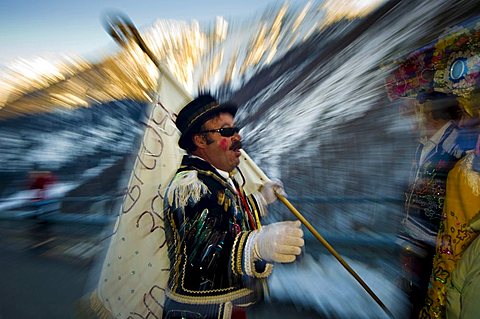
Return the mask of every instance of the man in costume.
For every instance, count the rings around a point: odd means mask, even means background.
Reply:
[[[443,211],[443,204],[445,196],[447,175],[458,160],[466,154],[459,144],[459,130],[456,124],[460,117],[461,111],[455,96],[437,92],[419,93],[417,98],[421,123],[421,134],[422,138],[417,151],[413,177],[406,194],[406,200],[405,204],[406,216],[403,222],[404,230],[399,236],[404,248],[402,252],[402,263],[408,277],[406,287],[412,305],[411,318],[417,318],[424,301],[432,268],[432,262],[435,251],[435,243]]]
[[[275,199],[274,192],[284,191],[280,182],[267,183],[260,192],[247,196],[233,175],[240,161],[241,138],[238,128],[234,126],[234,117],[238,108],[233,104],[219,103],[210,94],[203,94],[187,104],[178,114],[176,125],[180,132],[179,146],[187,152],[165,195],[165,226],[170,262],[170,275],[164,308],[164,318],[245,318],[245,307],[257,301],[262,295],[261,284],[271,272],[273,262],[293,262],[304,244],[300,221],[289,221],[260,226],[260,217],[266,205]]]

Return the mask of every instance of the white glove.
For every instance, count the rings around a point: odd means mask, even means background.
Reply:
[[[260,192],[267,204],[270,204],[274,202],[277,198],[276,193],[285,197],[288,195],[285,193],[283,184],[280,180],[276,179],[273,179],[261,186]]]
[[[295,261],[296,256],[301,254],[301,249],[304,245],[303,233],[300,221],[284,221],[263,226],[257,234],[254,244],[254,258],[258,260],[264,260],[268,262],[272,262],[287,263]]]

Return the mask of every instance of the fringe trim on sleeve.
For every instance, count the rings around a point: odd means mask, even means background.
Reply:
[[[475,155],[472,151],[472,153],[467,154],[462,161],[461,166],[463,174],[464,174],[467,185],[471,188],[472,192],[475,196],[480,196],[480,174],[472,169],[472,167],[473,159]]]
[[[176,174],[169,187],[166,194],[168,202],[171,207],[179,208],[183,208],[187,206],[191,202],[198,202],[205,194],[209,193],[208,187],[198,178],[197,171],[184,171]]]

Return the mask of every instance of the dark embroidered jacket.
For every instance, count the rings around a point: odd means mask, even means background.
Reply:
[[[404,221],[405,229],[407,233],[411,238],[433,247],[435,246],[435,242],[442,216],[446,189],[446,182],[448,174],[458,160],[465,155],[465,151],[458,146],[458,132],[456,126],[452,123],[445,131],[438,144],[435,148],[428,153],[423,163],[417,168],[415,180],[409,187],[406,193],[406,199],[405,206],[407,215]],[[422,146],[418,146],[417,155],[421,153]]]
[[[252,232],[259,227],[259,207],[254,197],[239,196],[237,190],[230,184],[208,163],[198,158],[185,156],[180,167],[167,190],[165,198],[165,228],[171,266],[168,297],[178,303],[195,304],[204,304],[232,302],[236,304],[249,303],[255,300],[255,276],[246,276],[253,273],[246,271],[251,261],[245,247]],[[271,271],[271,266],[255,261],[252,271],[260,277],[266,277]]]

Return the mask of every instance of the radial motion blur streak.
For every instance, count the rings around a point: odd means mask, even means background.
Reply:
[[[405,299],[396,283],[401,274],[394,238],[403,214],[404,187],[407,183],[416,146],[415,118],[401,113],[399,105],[388,100],[385,79],[393,67],[391,62],[437,39],[445,30],[480,14],[477,1],[341,1],[292,1],[270,6],[264,11],[243,21],[218,17],[208,22],[165,20],[160,18],[140,31],[147,44],[161,62],[191,95],[207,89],[242,105],[236,117],[247,151],[269,176],[281,179],[292,202],[335,247],[395,314],[404,314]],[[136,152],[148,103],[154,101],[157,81],[161,75],[146,55],[133,43],[96,63],[77,57],[68,56],[54,60],[42,58],[15,61],[0,73],[0,138],[2,143],[0,155],[1,192],[0,212],[17,212],[24,208],[25,181],[31,173],[54,171],[58,178],[56,190],[61,199],[60,216],[81,216],[109,218],[114,214],[129,174],[129,160]],[[295,269],[277,266],[270,284],[273,305],[290,304],[296,318],[296,310],[308,309],[327,317],[350,318],[383,318],[384,314],[313,238],[306,234],[307,248],[304,258]],[[288,211],[278,206],[273,208],[268,221],[292,218]],[[281,317],[283,310],[267,308],[269,316],[276,310]]]

